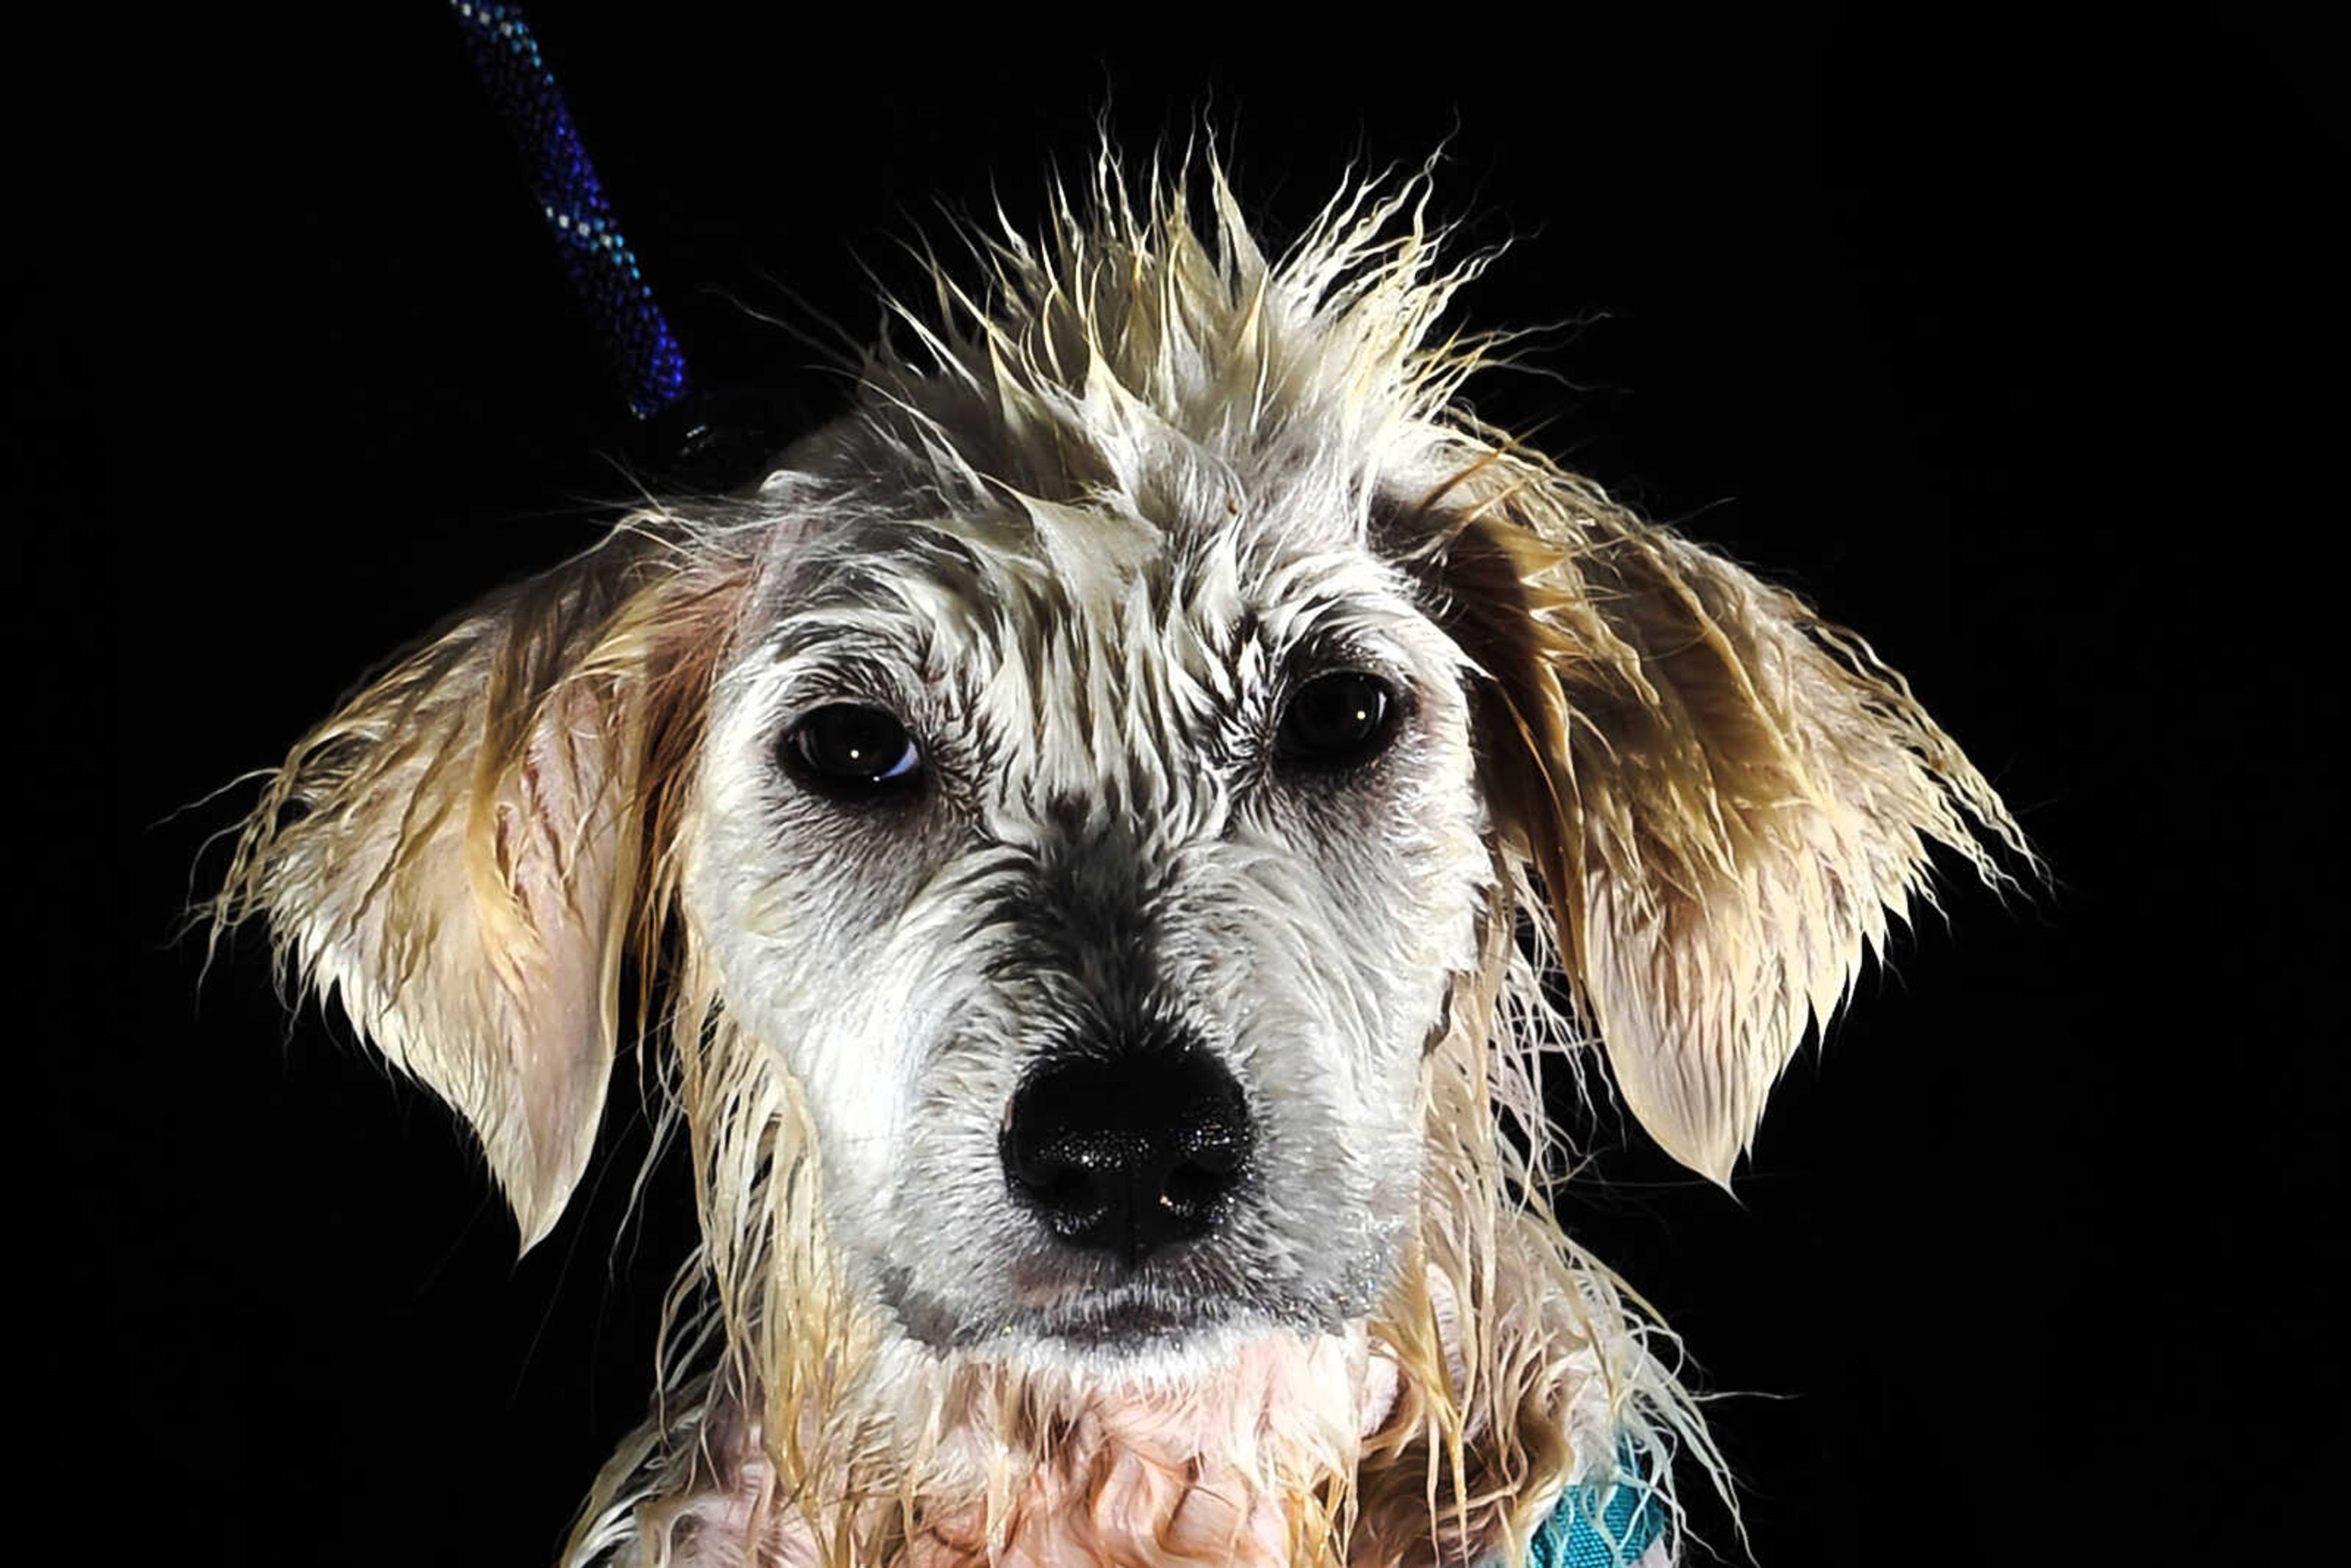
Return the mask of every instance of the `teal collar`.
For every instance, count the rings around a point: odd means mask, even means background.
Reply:
[[[1620,1448],[1615,1479],[1570,1487],[1530,1543],[1529,1568],[1630,1568],[1665,1531],[1667,1507],[1649,1479],[1636,1451],[1628,1444]]]

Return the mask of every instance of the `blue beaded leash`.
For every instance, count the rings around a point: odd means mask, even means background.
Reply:
[[[452,0],[475,70],[505,118],[529,168],[532,193],[555,237],[575,290],[598,324],[604,346],[622,379],[629,411],[638,421],[649,420],[684,399],[688,387],[684,357],[609,207],[601,187],[536,39],[516,5],[495,0]]]

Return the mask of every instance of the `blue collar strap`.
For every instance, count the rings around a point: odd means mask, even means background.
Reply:
[[[1631,1568],[1665,1531],[1667,1508],[1647,1477],[1637,1452],[1628,1444],[1620,1448],[1615,1479],[1571,1487],[1563,1493],[1553,1513],[1532,1536],[1528,1560],[1530,1568]]]

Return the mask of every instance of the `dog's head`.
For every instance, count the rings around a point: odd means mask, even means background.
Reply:
[[[1333,411],[1299,408],[1293,430],[1220,442],[1212,409],[1177,405],[1156,420],[1103,378],[1093,404],[1034,400],[1009,419],[963,384],[907,383],[898,405],[795,452],[736,645],[716,684],[683,853],[682,907],[732,1020],[778,1055],[804,1092],[823,1162],[831,1232],[908,1333],[930,1343],[1116,1356],[1181,1346],[1220,1326],[1327,1330],[1371,1311],[1417,1196],[1419,1068],[1454,978],[1474,970],[1493,866],[1473,755],[1468,662],[1395,565],[1368,546],[1355,455],[1314,448]],[[928,435],[974,476],[941,473],[915,444]]]
[[[898,1342],[1090,1372],[1146,1363],[1165,1371],[1260,1333],[1360,1328],[1409,1269],[1482,1228],[1460,1205],[1501,1200],[1492,1095],[1527,1115],[1525,1055],[1557,1033],[1539,961],[1553,955],[1634,1114],[1675,1156],[1719,1181],[1750,1137],[1774,1076],[1915,895],[1936,841],[1997,875],[1975,830],[2018,843],[1995,795],[1888,671],[1797,602],[1479,424],[1451,400],[1493,344],[1431,331],[1472,263],[1438,271],[1413,187],[1351,195],[1278,263],[1254,249],[1219,178],[1204,234],[1176,192],[1138,218],[1115,189],[1039,245],[988,242],[989,287],[907,319],[922,350],[870,357],[854,412],[792,448],[754,497],[638,515],[599,549],[478,610],[300,743],[248,827],[224,915],[266,911],[295,967],[472,1123],[530,1243],[553,1225],[587,1158],[614,1051],[623,960],[633,951],[674,966],[679,1116],[695,1144],[710,1270],[737,1340],[854,1316]]]

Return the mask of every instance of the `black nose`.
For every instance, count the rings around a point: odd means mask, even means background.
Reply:
[[[999,1145],[1011,1193],[1068,1245],[1113,1254],[1133,1266],[1158,1249],[1204,1235],[1218,1223],[1245,1172],[1253,1137],[1239,1084],[1212,1055],[1199,1050],[1155,1050],[1050,1062],[1029,1077],[1012,1099]]]

